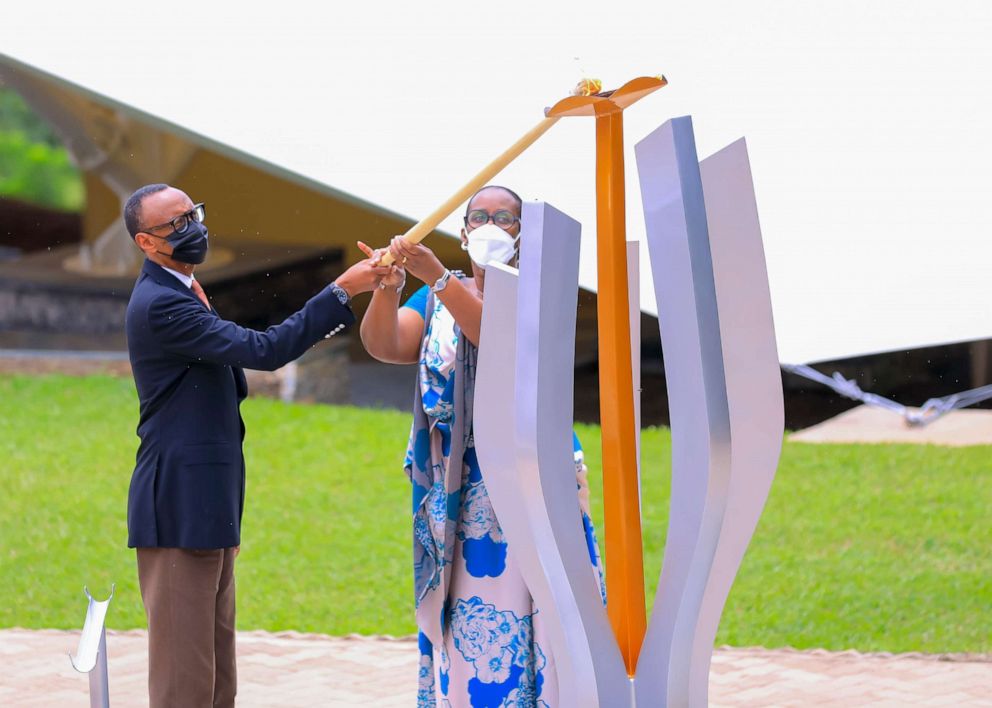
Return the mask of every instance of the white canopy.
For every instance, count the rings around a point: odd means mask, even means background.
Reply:
[[[748,140],[769,269],[781,361],[798,363],[992,336],[992,282],[985,272],[991,260],[992,108],[985,96],[992,69],[992,3],[796,1],[645,3],[505,2],[476,5],[445,0],[429,3],[230,3],[174,2],[169,4],[24,2],[6,4],[0,26],[0,50],[13,58],[240,151],[412,219],[422,217],[535,122],[583,76],[599,77],[608,89],[638,75],[665,74],[671,83],[626,112],[628,237],[642,239],[643,223],[632,148],[634,143],[670,117],[692,114],[701,158],[744,134]],[[497,178],[529,199],[544,199],[583,223],[582,284],[595,289],[594,137],[591,119],[566,118]],[[642,273],[644,307],[653,307],[648,269]],[[457,215],[441,226],[452,234],[461,227]]]

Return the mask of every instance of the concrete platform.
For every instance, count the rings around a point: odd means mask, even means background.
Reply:
[[[949,446],[992,445],[992,410],[962,410],[954,411],[925,426],[915,427],[907,425],[903,418],[889,411],[862,405],[821,423],[790,435],[789,440],[793,442],[818,443],[886,443],[927,444]]]
[[[715,652],[710,679],[711,706],[952,706],[992,707],[992,660],[986,656],[892,655],[722,647]],[[239,706],[293,707],[298,706],[415,706],[419,650],[412,639],[336,637],[255,631],[238,633]],[[0,706],[87,706],[88,679],[71,668],[66,652],[75,649],[79,634],[67,631],[0,629],[0,659],[4,667],[0,693]],[[108,640],[110,695],[113,706],[146,706],[147,637],[144,631],[110,632]]]

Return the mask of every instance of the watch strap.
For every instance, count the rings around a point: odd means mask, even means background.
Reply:
[[[348,306],[351,298],[345,290],[335,282],[332,282],[329,287],[343,306]]]
[[[443,290],[447,285],[452,275],[451,271],[446,269],[430,289],[432,293],[437,293]]]

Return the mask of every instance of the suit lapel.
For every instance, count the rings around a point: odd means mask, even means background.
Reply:
[[[143,273],[149,276],[158,284],[176,291],[185,295],[193,300],[201,307],[208,311],[214,313],[213,309],[209,308],[197,297],[193,291],[177,278],[159,265],[151,261],[146,259],[142,269]]]
[[[236,389],[239,400],[246,398],[248,394],[247,380],[243,368],[235,366],[231,366],[232,374],[235,381]],[[217,317],[220,317],[214,306],[208,310]],[[197,296],[197,300],[202,306],[203,304]]]

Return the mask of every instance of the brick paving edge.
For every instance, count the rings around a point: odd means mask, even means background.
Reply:
[[[821,648],[801,649],[790,647],[769,648],[761,646],[740,647],[727,645],[721,645],[716,648],[723,651],[775,654],[782,653],[834,658],[873,659],[888,660],[909,660],[976,663],[992,663],[992,654],[982,653],[940,653],[906,652],[902,653],[882,652],[862,652],[853,649],[841,650],[830,650]]]
[[[878,659],[887,660],[910,660],[979,663],[992,663],[992,654],[982,653],[940,653],[934,654],[919,652],[894,653],[888,652],[862,652],[852,649],[838,651],[820,648],[804,649],[789,647],[768,648],[763,646],[741,646],[721,645],[715,648],[720,651],[768,654],[785,653],[830,658]],[[294,630],[271,631],[263,630],[239,630],[239,634],[261,638],[281,638],[299,640],[335,640],[360,641],[416,642],[418,637],[414,634],[397,636],[386,634],[365,635],[356,633],[341,635],[299,632]],[[64,629],[34,629],[19,627],[0,628],[0,631],[14,631],[51,634],[78,635],[80,630]],[[120,630],[108,629],[108,636],[144,636],[147,630],[139,629]]]
[[[265,630],[238,630],[239,635],[262,638],[279,638],[299,640],[331,640],[364,641],[416,642],[418,638],[415,634],[397,636],[386,634],[365,635],[356,633],[351,633],[344,635],[331,635],[319,633],[308,633],[291,630],[285,630],[273,632]],[[38,629],[18,627],[0,628],[0,632],[6,631],[27,632],[52,635],[78,635],[81,629]],[[147,630],[139,629],[116,630],[107,628],[108,636],[143,636],[147,635]]]

